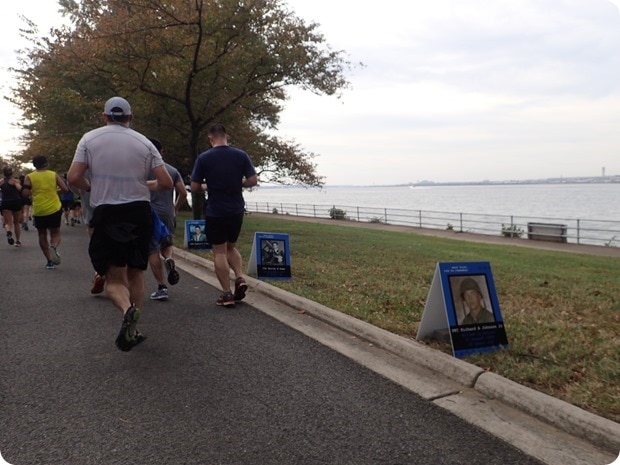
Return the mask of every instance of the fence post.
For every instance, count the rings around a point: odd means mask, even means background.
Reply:
[[[463,213],[459,213],[459,221],[460,225],[459,226],[461,234],[463,231]]]
[[[388,222],[387,209],[386,207],[384,210],[384,216],[385,224],[389,223]]]
[[[296,217],[297,216],[299,216],[298,208],[298,204],[295,204]]]
[[[419,222],[419,227],[422,228],[422,211],[420,210],[418,210]]]
[[[576,239],[578,245],[580,242],[580,219],[577,219],[577,224]]]
[[[357,211],[357,221],[360,222],[360,218],[359,207],[356,207]]]

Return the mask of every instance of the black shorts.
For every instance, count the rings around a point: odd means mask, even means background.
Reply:
[[[137,269],[146,270],[148,265],[149,246],[152,230],[151,208],[149,202],[133,202],[128,204],[114,205],[103,205],[96,208],[93,213],[91,224],[93,231],[89,245],[89,254],[94,270],[104,276],[110,266],[127,267]]]
[[[211,244],[216,245],[222,244],[226,242],[232,243],[236,243],[239,237],[241,230],[244,217],[244,213],[242,213],[237,215],[225,217],[207,217],[205,221],[206,222],[206,226],[205,230],[208,242]]]
[[[2,201],[0,210],[6,210],[14,212],[19,212],[21,211],[23,206],[23,202],[19,200],[12,200],[8,201]]]
[[[49,229],[60,228],[62,213],[62,208],[55,213],[49,215],[43,216],[33,216],[33,223],[36,229]]]

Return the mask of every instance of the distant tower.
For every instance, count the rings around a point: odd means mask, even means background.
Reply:
[[[605,177],[605,167],[602,167],[602,177]]]

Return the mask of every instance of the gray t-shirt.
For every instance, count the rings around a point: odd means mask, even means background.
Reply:
[[[173,218],[175,213],[174,208],[174,200],[173,196],[174,186],[172,190],[164,191],[156,191],[158,192],[151,191],[151,205],[160,218],[167,217]],[[180,180],[182,183],[182,177],[178,170],[168,163],[164,162],[165,167],[173,181],[173,185],[176,185]],[[154,176],[150,176],[150,179],[154,179]]]
[[[94,208],[100,205],[123,204],[138,201],[150,201],[150,192],[146,183],[152,169],[163,165],[163,159],[151,141],[143,135],[126,126],[117,124],[110,124],[85,133],[78,144],[73,161],[87,164],[91,179],[91,186],[90,205]]]

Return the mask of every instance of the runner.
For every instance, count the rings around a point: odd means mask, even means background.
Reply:
[[[164,167],[161,156],[155,147],[145,136],[130,128],[134,116],[129,103],[122,97],[113,97],[105,103],[103,115],[105,125],[84,134],[78,144],[74,158],[68,173],[69,182],[78,189],[90,191],[90,205],[94,209],[91,224],[93,230],[89,245],[89,255],[95,271],[106,277],[106,291],[109,298],[123,316],[121,327],[115,341],[117,348],[122,351],[129,351],[146,338],[136,329],[144,297],[144,271],[148,266],[148,248],[152,233],[152,223],[149,187],[147,183],[148,176],[153,172],[157,183],[152,189],[168,190],[173,187],[172,181]]]
[[[2,195],[1,207],[3,220],[5,225],[7,241],[9,245],[14,245],[21,248],[21,229],[23,201],[21,196],[22,186],[19,180],[13,177],[13,169],[5,165],[3,169],[3,177],[0,181],[0,188]]]
[[[164,265],[167,272],[167,280],[170,285],[176,284],[179,280],[179,275],[172,257],[173,253],[174,234],[176,229],[176,218],[180,208],[186,202],[187,192],[183,179],[178,170],[164,161],[164,166],[173,180],[174,188],[168,191],[151,192],[151,205],[158,220],[162,222],[168,233],[159,238],[154,234],[149,251],[149,264],[154,277],[158,284],[157,290],[150,294],[150,300],[168,300],[168,287],[164,279]],[[150,139],[163,157],[164,152],[161,142],[155,139]],[[173,198],[176,191],[176,200]]]
[[[57,191],[64,193],[68,191],[68,187],[59,175],[55,172],[47,169],[48,161],[44,155],[38,155],[33,158],[32,162],[36,170],[25,177],[22,195],[32,197],[34,225],[38,233],[39,245],[47,261],[45,268],[53,269],[62,262],[58,249],[61,241],[60,229],[62,212],[62,205]]]

